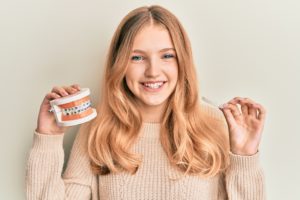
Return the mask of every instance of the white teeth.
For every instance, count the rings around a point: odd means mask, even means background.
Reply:
[[[156,89],[162,86],[163,84],[163,82],[156,82],[158,83],[150,84],[144,83],[145,86],[151,88]]]

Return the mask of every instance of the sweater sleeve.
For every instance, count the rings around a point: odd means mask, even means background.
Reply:
[[[259,156],[260,152],[259,151],[255,154],[250,156],[243,156],[234,154],[230,152],[229,153],[230,160],[230,164],[224,175],[222,176],[223,180],[221,180],[225,186],[226,194],[226,198],[223,197],[222,199],[239,200],[266,200],[265,183],[265,179],[263,170],[259,162]]]
[[[80,200],[98,199],[97,189],[97,176],[93,174],[90,168],[87,153],[87,135],[84,124],[81,125],[74,141],[69,160],[64,174],[62,174],[64,160],[63,139],[64,135],[47,135],[41,134],[35,131],[34,134],[33,145],[29,153],[26,171],[26,194],[28,200],[37,200],[35,199],[51,200],[56,199],[61,200],[65,199]]]

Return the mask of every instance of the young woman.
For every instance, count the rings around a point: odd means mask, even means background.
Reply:
[[[199,199],[203,200],[248,199],[254,200],[265,199],[265,182],[263,170],[260,165],[258,148],[262,133],[266,112],[262,106],[248,98],[236,97],[219,108],[202,101],[198,92],[195,66],[193,62],[191,46],[186,33],[177,18],[167,10],[159,6],[140,7],[132,11],[122,20],[113,37],[107,58],[105,75],[103,81],[101,100],[97,108],[98,116],[90,122],[81,125],[74,143],[66,170],[63,174],[64,152],[62,146],[64,134],[68,129],[56,125],[53,114],[48,112],[50,108],[49,101],[75,92],[80,89],[78,85],[55,87],[45,97],[41,105],[32,148],[29,155],[27,171],[27,199],[78,199],[82,200],[93,199],[137,199]]]

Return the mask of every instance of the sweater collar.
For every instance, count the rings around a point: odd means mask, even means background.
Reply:
[[[155,122],[143,122],[142,125],[142,132],[141,137],[144,138],[159,138],[160,132],[161,123]]]

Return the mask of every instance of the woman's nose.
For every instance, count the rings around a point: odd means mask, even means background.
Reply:
[[[152,59],[151,59],[149,63],[148,63],[145,71],[145,75],[148,76],[154,77],[159,76],[160,72],[160,65],[158,59],[154,58]]]

